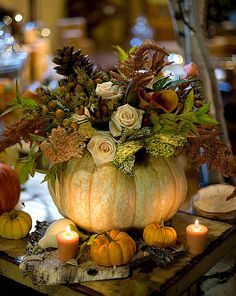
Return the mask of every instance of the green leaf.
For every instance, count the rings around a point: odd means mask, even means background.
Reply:
[[[166,83],[169,79],[169,77],[166,77],[162,78],[156,81],[153,85],[153,90],[155,91],[159,91],[163,90],[164,87]]]
[[[199,135],[198,131],[195,125],[191,122],[187,121],[183,121],[179,126],[178,132],[183,135],[187,136],[190,134],[188,133],[193,133],[195,135]]]
[[[207,114],[203,114],[197,118],[197,122],[200,124],[211,125],[218,125],[219,123],[215,118],[210,115]]]
[[[171,113],[164,113],[160,115],[160,118],[162,118],[170,120],[174,122],[176,120],[177,116],[177,114]]]
[[[157,122],[154,124],[154,126],[153,131],[156,132],[160,131],[162,128],[161,124]]]
[[[97,233],[92,235],[91,235],[88,241],[87,240],[87,245],[92,245],[92,244],[94,240],[98,235]]]
[[[18,109],[22,109],[22,106],[16,105],[15,105],[11,107],[6,110],[2,113],[1,113],[0,117],[2,117],[11,112]]]
[[[176,129],[171,126],[171,125],[166,124],[164,125],[163,125],[160,131],[161,131],[161,133],[169,134],[173,134],[174,133],[175,134],[176,133]]]
[[[34,100],[30,98],[26,97],[20,97],[20,100],[21,104],[23,107],[34,108],[38,106],[38,103]]]
[[[184,112],[187,112],[192,111],[193,106],[194,102],[194,93],[192,88],[187,97],[187,98],[184,103]]]
[[[48,161],[44,155],[43,153],[41,159],[43,167],[46,167],[48,165]]]
[[[51,166],[47,172],[44,178],[43,182],[47,181],[49,182],[51,187],[54,192],[55,188],[55,183],[58,178],[59,180],[59,175],[65,170],[66,164],[67,163],[64,162],[60,163],[56,163]]]
[[[24,163],[20,171],[20,181],[22,184],[26,182],[30,174],[33,177],[35,173],[36,163],[36,159],[38,155],[39,154],[35,152],[35,148],[36,147],[32,146],[29,151],[27,156],[23,157],[18,160],[19,163]]]
[[[20,96],[19,88],[17,78],[16,80],[16,98],[17,100]]]
[[[128,60],[128,55],[125,50],[118,45],[113,45],[112,47],[116,49],[117,53],[116,51],[116,55],[119,61],[124,61]]]
[[[154,127],[153,129],[155,133],[156,132],[159,131],[161,128],[161,124],[159,122],[159,116],[158,118],[157,114],[151,114],[150,119],[150,120]]]
[[[113,100],[106,100],[108,101],[107,104],[109,110],[112,111],[114,107],[114,105]]]
[[[178,85],[184,83],[190,83],[197,82],[202,83],[202,81],[198,79],[192,78],[190,79],[183,79],[171,80],[170,82],[166,83],[166,85],[164,87],[165,89],[170,88],[174,88]]]
[[[122,100],[122,104],[126,104],[127,103],[132,106],[134,107],[138,107],[136,105],[140,104],[139,103],[139,101],[137,91],[136,92],[133,88],[133,82],[130,82],[127,87],[125,93],[125,95],[124,95]]]
[[[23,184],[28,180],[29,174],[29,169],[30,165],[29,163],[25,163],[22,167],[19,174],[20,183]]]
[[[13,106],[18,106],[18,109],[23,108],[30,108],[35,109],[38,105],[38,103],[34,100],[30,98],[21,96],[19,91],[18,82],[16,79],[16,95],[14,99],[10,102],[9,101],[8,105]]]
[[[77,261],[82,257],[85,247],[88,246],[92,245],[92,244],[94,240],[98,235],[99,234],[94,234],[90,236],[89,240],[84,242],[80,247],[79,252],[76,258],[76,262]]]
[[[118,45],[114,45],[111,47],[115,48],[117,52],[116,53],[117,58],[120,62],[127,61],[128,59],[128,54],[129,52],[130,54],[134,53],[137,48],[137,46],[131,47],[128,52],[128,53],[125,50]]]
[[[205,104],[198,109],[195,113],[197,117],[198,116],[204,114],[208,112],[210,108],[210,103],[206,103],[208,104]]]
[[[46,138],[38,135],[32,134],[30,134],[31,137],[33,141],[37,141],[42,142],[42,141],[46,140]]]
[[[198,122],[197,116],[196,116],[195,112],[185,112],[187,113],[182,113],[180,116],[181,119],[183,120],[187,120],[191,122]]]

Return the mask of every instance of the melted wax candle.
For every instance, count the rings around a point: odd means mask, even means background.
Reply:
[[[69,259],[74,258],[77,256],[78,252],[78,248],[79,236],[77,232],[73,231],[70,230],[70,226],[66,226],[66,231],[58,233],[57,235],[58,253],[59,259],[63,262],[67,262]]]
[[[206,245],[206,241],[208,230],[209,229],[205,226],[201,224],[199,224],[199,220],[195,220],[195,224],[191,224],[186,227],[186,238],[187,246],[189,253],[194,254],[201,254],[204,250]]]

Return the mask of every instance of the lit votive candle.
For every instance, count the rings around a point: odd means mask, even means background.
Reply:
[[[68,260],[76,257],[78,252],[78,248],[79,236],[77,232],[73,231],[70,230],[70,226],[66,226],[66,231],[58,233],[56,237],[57,238],[58,252],[59,259],[63,262],[69,261]]]
[[[206,241],[207,237],[208,229],[207,227],[201,224],[199,224],[199,220],[195,220],[195,224],[191,224],[186,227],[186,240],[187,246],[189,253],[194,254],[201,254],[204,250],[206,245]]]

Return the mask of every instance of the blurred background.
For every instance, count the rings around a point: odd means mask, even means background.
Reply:
[[[167,0],[88,0],[59,0],[55,1],[41,0],[1,0],[0,5],[0,112],[6,109],[6,104],[15,94],[15,78],[20,81],[21,89],[33,89],[42,83],[51,86],[55,85],[57,78],[54,73],[52,61],[57,49],[67,45],[72,46],[76,49],[82,49],[83,54],[88,54],[93,61],[105,70],[112,68],[116,60],[113,45],[119,45],[126,50],[132,46],[140,44],[145,39],[153,39],[157,41],[168,50],[170,54],[169,58],[177,65],[182,65],[184,61],[182,51],[179,47],[170,14]],[[236,154],[236,96],[236,0],[208,0],[206,10],[205,39],[223,100],[225,117],[233,150]],[[13,119],[9,117],[5,117],[6,122]]]

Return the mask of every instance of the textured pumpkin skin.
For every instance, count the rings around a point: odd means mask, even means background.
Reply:
[[[155,223],[151,223],[145,227],[143,233],[143,240],[150,245],[155,245],[161,248],[166,248],[174,246],[176,242],[177,238],[177,234],[174,228],[165,226],[163,227],[160,225]]]
[[[91,257],[98,265],[107,266],[118,266],[129,263],[132,259],[135,254],[136,250],[136,244],[134,240],[126,233],[118,230],[111,230],[108,234],[113,241],[110,242],[103,234],[98,235],[94,240],[91,247]]]
[[[19,200],[20,196],[20,192],[21,190],[19,178],[15,170],[8,165],[6,164],[0,163],[0,215],[5,212],[10,211],[14,208]]]
[[[29,232],[32,227],[32,221],[31,216],[27,213],[23,211],[19,210],[12,210],[11,212],[7,212],[3,213],[0,217],[0,236],[4,238],[11,239],[20,239],[25,237]]]
[[[152,222],[160,222],[162,218],[166,221],[172,217],[177,211],[180,205],[186,197],[187,187],[186,177],[182,168],[175,158],[152,158],[144,165],[139,164],[135,166],[135,177],[133,178],[128,176],[117,169],[111,163],[106,165],[96,166],[90,154],[87,154],[80,159],[74,159],[68,162],[66,169],[60,175],[56,180],[54,188],[48,183],[50,193],[60,213],[73,221],[81,228],[93,232],[98,232],[107,231],[112,229],[127,230],[132,228],[137,229],[142,229],[148,224]]]

